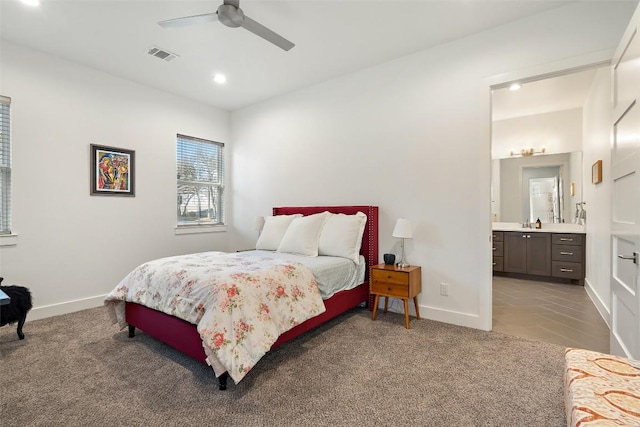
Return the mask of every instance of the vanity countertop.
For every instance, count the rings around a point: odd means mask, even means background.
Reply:
[[[539,232],[562,233],[575,233],[584,234],[586,233],[585,226],[577,224],[572,224],[562,223],[558,224],[552,223],[543,223],[541,229],[536,229],[534,223],[532,228],[523,228],[522,224],[518,223],[492,222],[492,231],[514,231],[519,232],[523,231],[530,232]]]

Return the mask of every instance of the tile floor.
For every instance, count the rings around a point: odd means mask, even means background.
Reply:
[[[609,353],[609,329],[587,294],[583,286],[515,279],[493,276],[493,331],[552,343],[567,347],[576,347]]]

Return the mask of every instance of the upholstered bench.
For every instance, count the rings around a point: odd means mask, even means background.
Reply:
[[[565,371],[564,384],[565,404],[568,427],[605,426],[640,426],[640,362],[620,357],[582,349],[569,348],[565,352]]]

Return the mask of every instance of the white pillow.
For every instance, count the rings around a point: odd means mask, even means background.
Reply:
[[[321,231],[331,214],[327,212],[310,215],[294,219],[287,230],[278,248],[277,252],[282,252],[298,254],[313,257],[318,256],[318,250],[319,238]]]
[[[358,264],[360,260],[359,255],[364,231],[367,218],[364,213],[359,212],[355,215],[335,214],[330,217],[322,230],[319,241],[319,255],[334,256],[346,258],[351,260]]]
[[[281,215],[265,217],[265,222],[261,233],[256,243],[256,250],[270,250],[274,251],[277,250],[284,235],[287,229],[293,220],[302,216],[301,214],[295,214],[291,215]]]

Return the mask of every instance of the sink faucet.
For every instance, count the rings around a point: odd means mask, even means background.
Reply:
[[[529,218],[528,218],[525,220],[527,221],[522,224],[522,228],[532,228],[532,224],[529,222]]]

